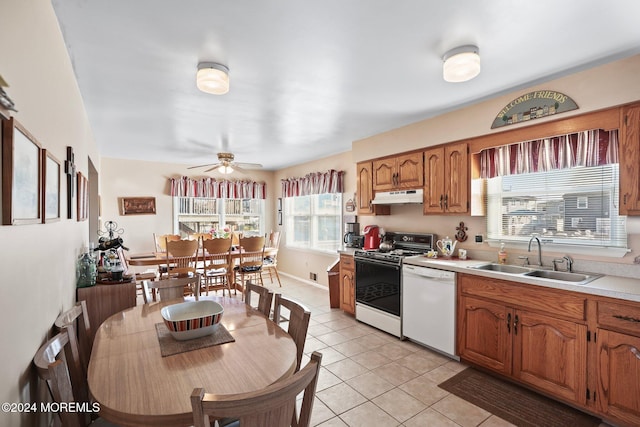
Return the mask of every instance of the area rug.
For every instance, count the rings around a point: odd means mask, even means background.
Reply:
[[[212,334],[202,337],[194,339],[182,341],[174,339],[170,332],[164,323],[157,323],[155,326],[160,346],[161,356],[165,357],[181,353],[236,341],[221,322]]]
[[[472,368],[468,368],[438,385],[443,389],[519,427],[566,427],[570,426],[591,427],[597,427],[600,423],[599,419],[509,382],[494,377]]]

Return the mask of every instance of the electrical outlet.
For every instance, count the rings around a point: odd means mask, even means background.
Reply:
[[[317,281],[317,274],[315,273],[311,273],[311,271],[309,275],[311,280],[316,281]]]
[[[638,256],[634,258],[634,264],[640,264],[640,256]]]
[[[475,235],[475,242],[478,243],[482,243],[483,241],[483,236],[481,235]]]

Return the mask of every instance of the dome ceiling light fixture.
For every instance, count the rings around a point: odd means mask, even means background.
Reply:
[[[198,65],[197,77],[196,81],[198,89],[204,92],[217,95],[221,95],[226,94],[229,90],[229,69],[224,65],[212,62],[200,62]]]
[[[478,75],[481,69],[479,51],[478,47],[474,45],[466,45],[449,50],[443,55],[443,77],[445,81],[454,83],[467,81],[472,79]]]

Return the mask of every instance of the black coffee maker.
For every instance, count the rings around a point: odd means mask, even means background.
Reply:
[[[357,243],[359,235],[359,223],[354,222],[352,223],[345,223],[345,234],[343,238],[343,242],[346,247],[357,247]]]

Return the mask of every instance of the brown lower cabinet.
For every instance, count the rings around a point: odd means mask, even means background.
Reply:
[[[345,254],[340,254],[340,306],[343,311],[351,314],[355,314],[355,264],[353,256]]]
[[[464,274],[458,274],[458,353],[463,361],[491,370],[546,394],[611,420],[620,425],[639,426],[640,419],[640,304],[629,303],[618,304],[612,298],[594,297],[595,302],[590,302],[590,295]],[[594,346],[597,351],[589,353],[589,346]],[[598,307],[590,312],[586,307]]]

